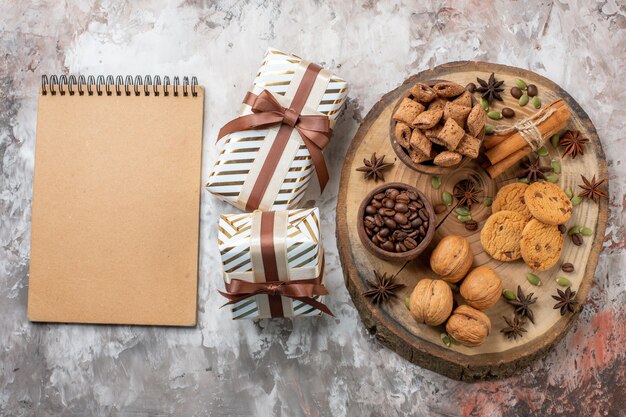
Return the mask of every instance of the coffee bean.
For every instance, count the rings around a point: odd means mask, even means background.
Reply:
[[[467,84],[465,88],[468,92],[473,93],[475,91],[476,87],[477,86],[473,83],[471,82]]]
[[[501,112],[504,117],[507,118],[511,118],[515,116],[515,111],[512,109],[508,107],[504,107]]]
[[[399,252],[405,252],[407,251],[407,247],[402,243],[398,243],[397,245],[396,243],[396,251]]]
[[[411,225],[413,228],[417,228],[423,224],[423,220],[420,218],[414,218],[416,219],[412,220]]]
[[[529,84],[527,87],[527,94],[530,98],[531,97],[537,96],[538,92],[538,90],[537,86],[533,84]]]
[[[394,188],[390,188],[385,191],[385,196],[389,198],[394,199],[400,194],[400,191]]]
[[[387,198],[383,200],[383,206],[387,208],[392,209],[395,205],[395,204],[394,200],[390,199],[391,198]]]
[[[478,223],[474,220],[470,220],[464,223],[466,230],[470,231],[474,231],[478,229]]]
[[[522,90],[519,88],[515,86],[516,87],[512,87],[510,91],[511,95],[516,99],[519,99],[523,94]]]
[[[408,250],[411,250],[417,247],[417,242],[412,238],[409,237],[403,241],[404,245]]]
[[[440,205],[436,205],[434,208],[435,213],[438,214],[444,213],[447,209],[447,206],[443,204],[438,204]]]
[[[379,237],[385,237],[385,238],[389,236],[391,232],[392,231],[388,228],[382,228],[378,233]]]
[[[406,215],[402,213],[397,213],[394,215],[394,219],[398,224],[403,225],[405,225],[408,221],[408,219]]]
[[[562,271],[565,272],[570,273],[574,271],[574,265],[571,263],[563,263],[561,267]]]
[[[409,209],[406,203],[397,202],[394,207],[394,210],[397,212],[401,213],[405,213],[410,210]]]
[[[374,218],[374,221],[377,226],[382,227],[384,223],[384,221],[381,215],[380,214],[376,214]]]
[[[376,194],[373,198],[376,200],[383,200],[381,199],[385,198],[385,193],[380,193]]]
[[[423,221],[427,221],[428,219],[428,213],[425,208],[421,208],[419,211],[419,216]]]
[[[400,230],[396,230],[393,234],[393,238],[398,241],[401,241],[407,238],[407,233]]]
[[[394,245],[391,241],[387,241],[383,243],[382,243],[380,247],[384,250],[389,251],[394,251],[395,247]]]
[[[416,201],[418,198],[418,194],[416,192],[412,191],[407,191],[406,194],[410,199],[411,200]]]
[[[559,226],[558,224],[558,228],[561,234],[563,234],[567,232],[567,228],[564,224],[560,224]]]
[[[424,221],[423,223],[423,227],[426,229],[428,229],[429,222],[428,221]]]
[[[415,201],[417,208],[421,208],[420,209],[424,207],[424,203],[422,201],[418,200]]]
[[[365,213],[368,215],[372,215],[376,213],[378,211],[371,205],[367,205],[365,209]]]
[[[383,216],[389,217],[393,217],[396,213],[396,211],[392,209],[384,209],[383,212]]]
[[[583,243],[583,238],[582,234],[578,233],[574,233],[576,234],[571,235],[571,239],[573,243],[577,246],[581,246]]]
[[[385,218],[384,221],[384,225],[391,230],[395,230],[397,227],[397,225],[395,221],[394,220],[389,218]]]
[[[410,198],[408,196],[405,192],[403,192],[396,197],[395,201],[398,203],[403,203],[407,204],[410,202]]]

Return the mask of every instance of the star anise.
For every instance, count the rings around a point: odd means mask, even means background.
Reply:
[[[585,143],[589,142],[589,139],[582,136],[580,131],[569,130],[560,138],[559,145],[565,148],[565,151],[562,156],[565,157],[569,155],[574,159],[579,155],[584,155],[584,147]]]
[[[393,166],[394,162],[384,163],[385,155],[378,158],[374,152],[370,160],[365,159],[363,160],[364,166],[358,168],[355,170],[365,173],[365,179],[374,179],[376,183],[380,180],[384,181],[383,171]]]
[[[607,180],[603,179],[596,181],[595,174],[590,182],[585,176],[581,175],[584,185],[579,185],[577,186],[583,190],[579,195],[580,197],[584,197],[588,198],[592,200],[596,203],[598,203],[601,197],[608,197],[604,191],[600,190],[600,186]]]
[[[508,339],[512,339],[516,340],[519,337],[523,337],[523,333],[528,331],[524,327],[526,323],[526,320],[515,315],[512,320],[504,316],[503,317],[508,326],[500,330]]]
[[[578,302],[574,300],[576,292],[571,290],[569,286],[565,291],[561,291],[561,290],[557,288],[558,296],[553,295],[552,298],[559,302],[554,305],[553,309],[560,309],[561,317],[568,312],[574,312],[576,306]]]
[[[388,277],[386,273],[380,274],[378,271],[374,270],[374,274],[376,279],[375,282],[367,280],[368,285],[372,288],[362,293],[365,297],[371,297],[374,304],[378,304],[387,300],[392,297],[396,297],[395,291],[406,286],[403,284],[393,283],[393,276]]]
[[[534,315],[529,306],[533,304],[537,301],[537,297],[533,297],[534,293],[531,293],[526,296],[519,285],[517,288],[517,298],[514,300],[507,300],[507,302],[515,307],[515,315],[521,318],[528,318],[534,325]]]
[[[536,181],[540,179],[546,179],[546,175],[543,173],[551,171],[552,167],[541,165],[540,157],[533,160],[530,158],[522,162],[522,171],[517,175],[521,178],[524,177],[532,181]]]
[[[477,80],[481,86],[474,91],[481,93],[482,97],[487,100],[490,105],[495,98],[500,101],[504,101],[499,93],[505,90],[501,87],[504,81],[496,81],[495,78],[494,73],[491,73],[487,82],[479,78]]]
[[[472,204],[479,203],[478,196],[483,193],[483,189],[479,188],[475,181],[468,179],[459,182],[454,186],[453,191],[453,195],[459,202],[459,206],[464,206],[471,210]]]

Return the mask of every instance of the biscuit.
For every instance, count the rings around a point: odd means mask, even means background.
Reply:
[[[412,148],[408,148],[408,152],[411,159],[416,165],[429,160],[433,158],[429,155],[427,155],[420,151]]]
[[[520,242],[524,228],[527,222],[525,218],[519,213],[512,211],[500,211],[491,215],[485,223],[481,231],[480,238],[481,243],[485,251],[494,259],[506,262],[514,261],[521,258],[521,253]]]
[[[428,107],[428,110],[435,110],[439,109],[443,110],[443,109],[448,102],[447,100],[441,98],[437,98],[437,99],[430,103]]]
[[[432,101],[437,97],[437,93],[429,86],[425,84],[418,82],[413,86],[409,89],[410,94],[419,102],[424,104]]]
[[[558,226],[545,224],[536,219],[532,219],[526,225],[522,233],[522,238],[520,244],[522,257],[528,266],[537,271],[546,271],[555,265],[560,258],[563,246],[564,240],[563,234],[559,231]]]
[[[411,125],[420,129],[429,129],[435,126],[443,116],[443,109],[437,109],[431,110],[429,109],[417,115],[412,121]]]
[[[404,98],[396,111],[393,116],[393,120],[400,121],[409,124],[421,113],[424,111],[425,107],[421,104],[415,101],[408,98]]]
[[[447,102],[444,108],[443,117],[444,120],[451,118],[461,127],[464,127],[468,116],[472,108],[462,106],[453,102]]]
[[[570,218],[573,212],[572,205],[570,200],[560,187],[555,184],[544,181],[538,181],[528,186],[524,195],[525,203],[533,217],[544,223],[552,225],[557,225],[566,223]]]
[[[434,85],[433,89],[437,94],[440,97],[446,98],[455,97],[461,94],[466,91],[465,88],[458,84],[451,82],[441,82]]]
[[[443,127],[443,124],[440,123],[435,126],[429,129],[427,129],[423,130],[424,135],[429,139],[431,140],[435,139]]]
[[[498,191],[492,205],[492,209],[493,213],[505,210],[514,211],[524,216],[527,221],[531,219],[532,216],[525,203],[524,194],[528,187],[527,183],[515,182],[506,185]]]
[[[451,118],[445,121],[444,127],[441,130],[437,136],[437,138],[444,143],[448,150],[455,150],[462,138],[464,137],[465,133],[464,129],[455,122],[454,119]]]
[[[450,151],[443,151],[436,156],[433,161],[434,165],[448,167],[456,165],[461,162],[462,155],[458,153]]]
[[[395,128],[395,134],[396,142],[402,146],[402,147],[407,148],[410,146],[411,129],[408,124],[401,122],[397,122]]]
[[[410,147],[421,152],[426,155],[430,155],[432,148],[432,142],[426,137],[422,131],[418,129],[414,129],[412,133],[409,141]]]
[[[466,121],[468,133],[473,136],[477,137],[482,131],[486,123],[486,113],[480,104],[476,104],[471,110],[468,116]]]
[[[472,106],[472,98],[471,94],[467,91],[465,91],[465,92],[455,99],[453,101],[455,104],[471,108]]]
[[[468,134],[465,134],[454,151],[474,159],[478,157],[480,148],[482,141],[479,139]]]

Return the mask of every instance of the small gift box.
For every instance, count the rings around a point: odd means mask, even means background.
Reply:
[[[220,131],[218,139],[223,138],[224,146],[210,176],[207,189],[221,199],[243,210],[250,211],[258,209],[263,211],[292,209],[296,207],[302,198],[315,170],[322,190],[328,181],[328,173],[322,151],[329,142],[334,124],[347,97],[348,86],[345,81],[319,66],[292,55],[269,48],[252,86],[245,96],[239,117],[226,124]]]
[[[224,278],[226,291],[220,293],[229,300],[225,305],[230,305],[233,319],[249,318],[254,319],[277,317],[317,316],[323,312],[332,315],[330,311],[323,303],[323,298],[328,292],[323,284],[324,272],[324,258],[319,226],[319,213],[317,208],[309,209],[273,212],[254,211],[254,213],[222,215],[219,222],[218,243],[224,269]]]

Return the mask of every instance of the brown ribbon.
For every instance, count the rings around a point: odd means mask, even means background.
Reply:
[[[274,212],[265,212],[261,214],[260,235],[260,243],[265,282],[250,282],[238,279],[234,279],[226,285],[226,292],[217,291],[223,296],[230,300],[223,307],[260,294],[264,294],[268,296],[271,317],[284,317],[284,312],[282,306],[282,296],[298,300],[327,314],[334,316],[327,306],[311,297],[318,295],[327,295],[328,291],[321,282],[324,274],[324,265],[323,254],[321,260],[322,264],[319,276],[314,279],[290,281],[280,281],[274,246]]]
[[[328,117],[324,115],[305,115],[301,114],[307,99],[315,83],[317,76],[321,69],[318,65],[311,63],[307,67],[289,108],[283,107],[268,90],[264,90],[258,95],[248,92],[243,102],[251,106],[252,114],[239,117],[229,122],[222,127],[218,135],[218,140],[230,133],[241,131],[266,128],[279,123],[281,124],[278,132],[256,180],[246,206],[246,210],[254,210],[258,208],[292,132],[296,128],[309,152],[319,180],[321,190],[324,189],[329,179],[328,171],[322,151],[328,145],[332,131]]]

